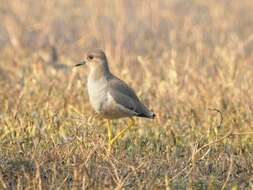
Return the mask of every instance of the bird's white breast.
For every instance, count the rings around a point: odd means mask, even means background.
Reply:
[[[90,101],[92,106],[97,113],[99,113],[102,111],[100,110],[103,103],[104,102],[105,102],[107,94],[107,81],[103,78],[97,80],[93,80],[92,77],[88,77],[88,84],[87,82],[88,88],[88,92]]]

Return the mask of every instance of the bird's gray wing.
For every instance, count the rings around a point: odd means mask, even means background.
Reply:
[[[117,103],[123,106],[127,109],[136,113],[136,115],[144,114],[144,115],[149,113],[148,109],[142,104],[135,93],[126,83],[119,79],[115,77],[109,81],[109,92],[110,94]]]
[[[109,82],[109,87],[114,90],[126,95],[127,96],[131,98],[136,101],[140,101],[139,100],[133,89],[126,84],[125,82],[120,79],[116,77],[113,77]]]

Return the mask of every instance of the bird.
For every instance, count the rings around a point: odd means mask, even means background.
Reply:
[[[89,100],[93,109],[95,110],[96,114],[95,118],[101,118],[107,120],[108,141],[108,148],[110,152],[113,144],[126,133],[129,129],[135,125],[134,117],[141,117],[145,118],[154,119],[155,117],[155,113],[149,110],[141,101],[136,94],[132,88],[128,86],[125,82],[117,77],[111,72],[106,55],[103,50],[98,49],[94,49],[87,52],[83,60],[79,63],[74,66],[77,67],[87,65],[89,69],[87,84]],[[129,118],[127,127],[126,127],[121,130],[113,137],[112,130],[112,120],[121,118]]]

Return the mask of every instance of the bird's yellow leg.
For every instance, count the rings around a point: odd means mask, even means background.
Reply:
[[[111,142],[112,136],[112,127],[111,122],[112,121],[108,120],[107,121],[108,127],[107,125],[108,129],[108,146],[109,152],[111,150],[111,146],[112,146]]]
[[[123,136],[126,132],[128,130],[135,125],[135,120],[132,118],[131,117],[128,123],[128,126],[120,131],[113,139],[112,138],[110,142],[111,146],[112,146],[115,141]]]

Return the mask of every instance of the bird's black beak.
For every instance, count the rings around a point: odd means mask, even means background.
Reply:
[[[81,66],[86,64],[85,63],[87,62],[83,61],[75,65],[75,67]]]

